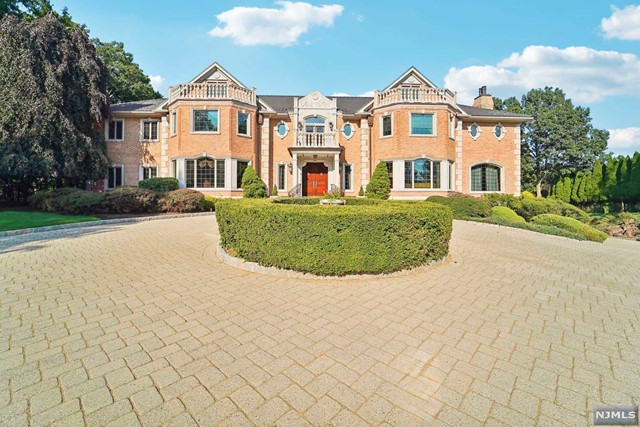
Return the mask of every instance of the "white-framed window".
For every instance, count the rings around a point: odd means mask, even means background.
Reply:
[[[500,123],[499,123],[495,125],[493,131],[495,137],[499,140],[503,139],[506,133],[506,130],[504,126]]]
[[[286,122],[282,121],[280,121],[275,127],[275,131],[277,135],[280,139],[284,139],[288,133],[289,132],[289,128]]]
[[[449,165],[449,190],[454,190],[455,188],[455,162],[450,162]]]
[[[286,190],[286,164],[280,163],[278,164],[277,165],[277,183],[276,183],[278,191],[282,191]]]
[[[393,136],[393,115],[391,114],[387,114],[383,116],[382,115],[380,122],[380,136],[381,138]]]
[[[113,165],[108,168],[107,187],[108,189],[112,189],[123,185],[124,171],[124,166],[120,165]]]
[[[348,121],[343,124],[341,131],[344,136],[347,140],[351,139],[355,132],[355,126],[351,123]]]
[[[410,113],[410,136],[435,136],[435,128],[434,126],[436,121],[434,113]]]
[[[413,160],[404,161],[405,166],[404,171],[404,189],[441,189],[441,180],[440,173],[441,167],[441,162],[423,158]]]
[[[474,122],[469,126],[468,131],[468,132],[472,139],[477,140],[481,134],[482,133],[482,129],[481,128],[478,124]]]
[[[502,176],[502,168],[498,165],[487,163],[472,165],[470,174],[471,184],[471,192],[502,192],[502,184],[501,180]]]
[[[342,163],[342,189],[345,191],[353,191],[353,169],[352,164],[346,163]]]
[[[173,110],[175,111],[172,111],[170,121],[171,119],[170,127],[170,131],[172,136],[177,134],[177,111]]]
[[[242,161],[238,160],[236,163],[236,172],[237,170],[236,179],[236,188],[240,189],[241,187],[242,189],[242,178],[244,173],[246,169],[249,165],[249,161]]]
[[[244,136],[250,136],[250,113],[245,112],[241,110],[242,111],[238,111],[237,120],[237,134]]]
[[[141,126],[140,139],[143,141],[158,141],[158,120],[141,120]]]
[[[192,133],[219,133],[219,110],[215,109],[204,109],[200,110],[193,110],[192,117]]]
[[[141,165],[140,168],[140,179],[142,180],[152,178],[156,178],[157,176],[157,166],[149,166]]]
[[[107,125],[105,139],[111,141],[122,141],[124,138],[124,119],[109,119]]]
[[[449,138],[451,139],[455,139],[455,115],[450,113],[449,115],[448,130]]]
[[[177,178],[177,162],[176,160],[172,160],[171,163],[171,173],[173,178]]]
[[[393,189],[393,181],[394,183],[393,174],[393,161],[385,161],[385,162],[389,176],[390,184],[390,188]]]
[[[185,160],[186,180],[186,188],[224,188],[226,183],[225,180],[225,159],[215,159],[207,157],[202,157],[197,159],[191,159]]]

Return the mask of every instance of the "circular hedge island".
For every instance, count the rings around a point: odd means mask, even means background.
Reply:
[[[377,274],[390,273],[420,266],[442,259],[448,254],[452,227],[452,212],[450,208],[434,203],[422,202],[375,201],[363,199],[347,200],[346,205],[336,206],[319,206],[319,199],[296,199],[252,200],[221,200],[216,203],[216,213],[222,248],[229,254],[266,267],[273,267],[324,276],[340,276],[352,274]]]

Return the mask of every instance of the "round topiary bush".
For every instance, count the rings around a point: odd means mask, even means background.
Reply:
[[[303,206],[244,199],[219,201],[216,205],[217,218],[221,239],[221,246],[231,254],[267,267],[275,267],[320,275],[340,276],[350,274],[372,274],[389,273],[426,264],[433,260],[440,260],[448,254],[452,225],[452,212],[447,207],[430,203],[401,203],[387,202],[366,206],[327,206],[317,205]]]
[[[511,222],[519,222],[523,223],[526,222],[524,218],[520,216],[514,211],[508,207],[504,206],[494,206],[491,210],[491,218],[499,219]]]

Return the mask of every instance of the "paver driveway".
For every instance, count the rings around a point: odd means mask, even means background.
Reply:
[[[589,425],[588,411],[596,404],[638,404],[640,377],[639,319],[640,311],[640,243],[614,240],[599,245],[482,224],[456,222],[452,242],[452,261],[447,265],[409,276],[372,280],[294,280],[243,272],[220,263],[213,253],[218,240],[214,217],[198,217],[38,234],[0,239],[0,424],[5,425],[189,425],[454,425]]]

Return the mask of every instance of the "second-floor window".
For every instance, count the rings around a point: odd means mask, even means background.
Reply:
[[[193,132],[219,132],[219,110],[193,110]]]
[[[158,139],[158,121],[142,121],[142,132],[141,139],[147,141],[152,141]]]
[[[434,135],[434,129],[433,124],[434,120],[434,114],[423,114],[411,113],[411,135]]]
[[[382,137],[391,136],[392,134],[392,116],[390,115],[386,115],[388,116],[383,116],[381,120],[381,135]]]
[[[171,129],[171,135],[176,135],[177,131],[177,112],[175,111],[174,110],[171,114],[171,125],[170,123]]]
[[[238,113],[238,123],[237,132],[239,135],[243,135],[248,136],[249,134],[249,113],[239,112]]]
[[[124,120],[109,120],[108,125],[107,140],[123,140],[123,136]]]

